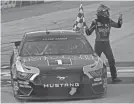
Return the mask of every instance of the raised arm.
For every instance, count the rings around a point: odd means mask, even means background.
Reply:
[[[90,28],[87,28],[85,31],[88,36],[91,35],[94,30],[96,25],[95,21],[96,20],[92,21]]]
[[[121,28],[122,24],[122,15],[120,15],[118,19],[118,23],[117,23],[110,19],[111,27],[120,28]]]

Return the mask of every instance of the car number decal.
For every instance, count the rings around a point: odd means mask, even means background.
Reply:
[[[62,65],[62,60],[54,60],[58,62],[58,65]]]
[[[49,65],[72,65],[72,63],[71,59],[49,59],[47,60],[48,64]]]

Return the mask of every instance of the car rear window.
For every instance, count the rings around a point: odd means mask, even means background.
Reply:
[[[87,45],[87,41],[84,40],[79,38],[77,39],[69,39],[69,40],[65,38],[49,39],[51,38],[40,41],[33,41],[25,42],[21,51],[21,56],[31,56],[46,55],[76,55],[85,54],[89,54],[93,53],[91,46],[88,43]]]

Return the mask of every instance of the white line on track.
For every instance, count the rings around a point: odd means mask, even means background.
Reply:
[[[116,72],[123,73],[134,73],[134,69],[130,69],[126,70],[119,70]]]
[[[5,69],[10,67],[9,66],[2,66],[1,69]]]

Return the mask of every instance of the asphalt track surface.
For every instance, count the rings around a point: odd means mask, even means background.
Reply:
[[[47,4],[43,4],[28,6],[20,8],[15,8],[3,11],[2,11],[1,15],[2,19],[1,24],[2,28],[1,33],[1,57],[2,73],[8,73],[9,60],[13,44],[8,43],[16,40],[20,40],[25,32],[37,30],[54,29],[72,29],[72,27],[77,15],[80,2],[71,2],[65,1],[67,2],[56,2]],[[109,2],[103,2],[103,3],[108,5],[111,9],[111,18],[116,22],[120,12],[123,14],[123,25],[121,29],[112,29],[111,34],[110,41],[111,39],[111,45],[113,49],[114,56],[117,63],[115,64],[119,67],[123,67],[124,68],[119,68],[119,70],[124,70],[118,72],[119,76],[124,81],[118,84],[111,84],[109,79],[108,89],[108,93],[106,97],[104,98],[96,99],[92,99],[73,101],[68,101],[63,103],[67,103],[101,103],[134,103],[134,76],[133,72],[134,68],[133,69],[134,63],[134,50],[133,46],[134,42],[134,31],[133,33],[134,27],[134,3],[133,1],[127,2],[129,1],[116,2],[118,1],[112,2],[107,1]],[[2,76],[1,79],[1,102],[4,103],[12,103],[19,102],[18,100],[14,99],[11,88],[10,83],[10,76],[6,75],[8,76]],[[99,2],[83,2],[84,11],[85,15],[86,22],[89,26],[91,22],[95,17],[95,11],[99,4]],[[94,45],[94,41],[95,35],[94,34],[89,37],[87,37],[91,44]],[[56,103],[62,103],[64,102],[60,101]],[[130,70],[130,72],[124,72],[127,71]],[[25,103],[25,101],[24,101],[20,103]],[[105,59],[104,55],[102,58]]]

